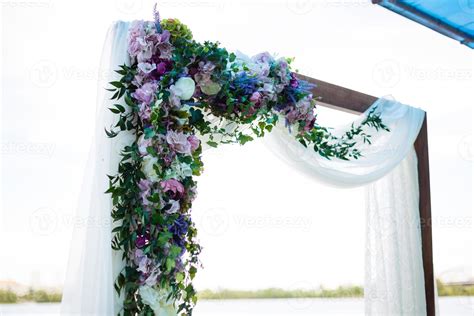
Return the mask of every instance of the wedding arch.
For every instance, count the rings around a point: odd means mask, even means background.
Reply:
[[[263,135],[279,156],[311,176],[341,187],[367,186],[367,238],[365,295],[367,315],[435,315],[435,293],[433,272],[427,126],[425,112],[388,98],[377,98],[295,73],[290,68],[291,59],[277,59],[267,53],[249,57],[228,52],[214,43],[196,44],[189,29],[175,19],[162,20],[156,12],[154,21],[116,22],[110,29],[101,61],[112,87],[103,92],[104,82],[99,83],[96,135],[89,160],[79,206],[79,216],[98,224],[75,228],[62,305],[62,314],[113,315],[190,315],[197,299],[192,280],[198,269],[200,248],[190,210],[197,191],[194,176],[200,175],[203,169],[201,154],[204,149],[227,143],[245,143]],[[361,115],[353,123],[340,130],[331,130],[316,124],[314,95],[318,96],[320,105]]]

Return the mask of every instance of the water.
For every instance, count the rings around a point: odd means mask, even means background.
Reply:
[[[197,306],[193,315],[198,316],[249,316],[266,315],[289,316],[298,315],[307,316],[311,315],[350,316],[364,316],[364,303],[362,299],[267,299],[265,300],[236,300],[200,301]],[[0,305],[0,316],[16,315],[27,316],[59,316],[59,304],[45,304],[23,303],[25,304]],[[440,313],[441,316],[470,316],[474,315],[474,297],[443,297],[439,299]]]

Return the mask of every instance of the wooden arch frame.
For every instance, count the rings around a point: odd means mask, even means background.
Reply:
[[[414,145],[418,160],[419,203],[420,222],[421,228],[422,248],[425,288],[425,295],[427,312],[427,316],[435,316],[435,297],[432,242],[430,182],[428,145],[427,118],[425,112],[425,118]],[[359,92],[342,87],[302,75],[298,75],[300,78],[316,85],[313,89],[314,96],[320,97],[321,105],[338,110],[358,114],[365,112],[378,98]]]

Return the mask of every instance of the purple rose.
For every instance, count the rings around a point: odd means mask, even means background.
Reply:
[[[157,84],[153,82],[148,82],[150,83],[145,83],[142,87],[136,90],[132,95],[134,98],[143,103],[149,105],[153,101],[157,88]]]
[[[188,139],[187,135],[181,132],[177,133],[173,131],[168,131],[167,135],[166,136],[166,140],[167,142],[173,150],[179,153],[187,154],[191,154],[191,145]]]
[[[191,151],[195,151],[198,147],[199,149],[200,141],[195,135],[192,135],[187,138],[187,139],[190,144],[191,148]]]
[[[184,187],[181,182],[175,179],[169,179],[161,182],[160,184],[163,191],[164,192],[170,192],[173,197],[178,198],[182,197],[183,196],[185,191]]]

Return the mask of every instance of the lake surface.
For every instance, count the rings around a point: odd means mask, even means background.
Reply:
[[[362,299],[273,299],[259,300],[255,300],[234,300],[200,301],[197,306],[193,315],[198,316],[246,316],[269,315],[286,316],[301,315],[306,316],[310,315],[351,316],[364,316],[364,303]],[[42,304],[26,303],[24,304],[0,305],[0,316],[16,315],[27,316],[39,315],[44,316],[59,316],[59,304]],[[439,299],[440,311],[440,316],[470,316],[474,315],[474,297],[444,297]]]

